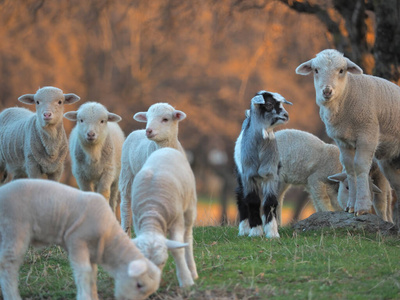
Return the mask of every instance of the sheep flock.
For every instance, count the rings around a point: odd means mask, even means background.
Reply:
[[[58,245],[67,250],[77,289],[77,299],[97,299],[97,264],[101,265],[115,280],[115,299],[145,299],[159,289],[163,269],[170,250],[175,262],[176,273],[180,287],[194,286],[198,276],[194,253],[193,227],[196,217],[197,201],[195,177],[184,149],[178,139],[178,124],[186,118],[186,114],[167,103],[155,103],[145,112],[137,112],[133,117],[136,121],[146,123],[146,128],[134,131],[126,136],[118,124],[123,119],[98,102],[85,102],[75,111],[64,112],[64,106],[79,101],[80,97],[72,93],[65,93],[59,88],[49,86],[38,89],[35,94],[25,94],[17,99],[22,103],[35,106],[36,112],[20,107],[7,108],[0,112],[0,286],[3,300],[21,299],[18,289],[18,272],[28,246]],[[249,109],[243,112],[243,124],[234,147],[235,176],[237,180],[236,196],[239,219],[238,236],[280,238],[281,212],[286,191],[292,186],[301,186],[308,192],[316,211],[344,211],[358,215],[374,212],[381,218],[398,226],[400,209],[397,201],[393,206],[394,199],[400,197],[400,87],[384,79],[364,74],[361,68],[336,50],[326,49],[297,67],[296,73],[302,75],[313,74],[317,105],[328,136],[336,143],[329,145],[310,133],[296,129],[279,129],[291,119],[283,106],[292,103],[276,92],[261,90],[250,100]],[[63,172],[65,163],[69,161],[79,189],[59,182]],[[63,117],[76,123],[68,138],[63,126]]]

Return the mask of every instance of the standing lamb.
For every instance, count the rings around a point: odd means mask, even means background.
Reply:
[[[158,289],[161,276],[160,270],[150,261],[143,256],[131,240],[126,236],[105,200],[99,193],[83,192],[60,183],[41,179],[20,179],[0,187],[0,283],[4,300],[21,300],[18,290],[18,271],[27,249],[30,244],[39,247],[54,244],[62,246],[68,253],[77,288],[77,299],[98,299],[96,282],[97,278],[97,264],[101,264],[115,279],[115,299],[144,299]]]
[[[170,249],[175,261],[178,280],[181,287],[193,285],[198,276],[193,255],[193,243],[192,228],[196,218],[196,209],[197,201],[195,179],[190,166],[185,156],[177,150],[170,148],[162,148],[152,153],[135,177],[132,188],[132,211],[134,228],[136,236],[134,242],[144,255],[162,269],[168,257],[168,249]],[[171,240],[165,238],[169,234]]]
[[[8,173],[15,179],[27,177],[32,178],[40,178],[44,175],[47,175],[48,179],[59,181],[63,171],[65,159],[68,153],[68,143],[66,134],[63,125],[63,116],[64,104],[71,104],[81,100],[76,94],[63,94],[62,90],[54,87],[42,87],[34,94],[26,94],[17,99],[26,104],[35,104],[36,108],[36,114],[24,108],[13,107],[3,110],[0,114],[0,180],[5,181]]]
[[[121,121],[121,117],[108,111],[102,104],[94,102],[88,102],[79,107],[78,111],[66,112],[64,115],[67,119],[78,122],[71,132],[69,144],[72,162],[72,172],[76,179],[80,189],[84,191],[95,191],[101,194],[106,198],[114,212],[116,212],[119,194],[118,187],[119,178],[121,167],[121,152],[125,137],[123,132],[117,122]]]
[[[314,84],[316,92],[316,101],[320,108],[320,117],[325,124],[328,135],[335,140],[340,150],[340,158],[348,176],[349,184],[349,198],[346,210],[358,214],[368,213],[371,208],[371,197],[368,185],[368,177],[374,155],[382,171],[396,193],[398,200],[400,197],[400,87],[384,79],[368,75],[363,75],[362,69],[336,50],[329,49],[321,52],[314,58],[297,67],[296,73],[303,75],[314,73]]]
[[[176,110],[170,105],[166,103],[157,103],[150,106],[147,112],[139,112],[134,115],[135,120],[141,122],[147,122],[145,130],[137,130],[132,132],[127,138],[123,145],[121,160],[121,169],[119,185],[119,189],[121,193],[121,225],[130,237],[131,235],[132,218],[131,209],[131,189],[134,178],[141,168],[150,154],[159,148],[168,147],[176,149],[183,154],[185,153],[178,139],[178,123],[187,117],[183,111]]]
[[[264,231],[267,238],[279,238],[277,219],[276,221],[276,211],[278,204],[278,182],[279,156],[277,144],[273,131],[277,125],[286,123],[289,118],[287,111],[283,108],[283,103],[292,104],[278,94],[265,91],[260,91],[252,98],[250,110],[246,113],[247,117],[244,121],[242,126],[242,130],[236,142],[234,156],[237,172],[238,189],[236,189],[237,193],[237,202],[240,218],[239,235],[260,236],[263,234],[262,223],[264,226]],[[260,195],[260,188],[264,197],[262,205],[264,210],[260,213],[261,204]]]
[[[322,211],[333,211],[341,209],[337,199],[339,184],[328,179],[328,176],[341,172],[342,168],[339,158],[340,153],[338,147],[334,145],[325,143],[313,134],[303,131],[291,129],[276,131],[275,135],[278,147],[281,165],[279,172],[279,189],[278,196],[279,202],[278,219],[281,219],[281,209],[286,191],[293,185],[303,186],[310,195],[314,207],[317,212]]]

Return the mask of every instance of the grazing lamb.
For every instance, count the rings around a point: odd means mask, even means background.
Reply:
[[[363,75],[362,69],[336,50],[330,49],[321,52],[314,58],[298,66],[295,72],[302,75],[314,73],[314,84],[316,92],[316,101],[320,108],[320,117],[325,124],[328,135],[335,140],[340,150],[340,158],[348,176],[349,184],[349,198],[346,210],[358,214],[363,214],[369,212],[372,204],[368,184],[368,176],[374,155],[383,173],[396,193],[398,200],[400,197],[400,87],[384,79],[368,75]]]
[[[71,132],[69,144],[72,162],[72,172],[76,179],[80,189],[84,191],[95,191],[103,195],[109,202],[113,211],[116,212],[119,194],[118,185],[121,166],[121,152],[125,137],[123,132],[117,122],[121,121],[121,117],[108,111],[102,104],[94,102],[88,102],[79,107],[78,111],[66,112],[64,115],[67,119],[78,122]]]
[[[242,126],[242,130],[236,142],[234,156],[237,172],[237,176],[238,186],[236,190],[237,194],[237,202],[240,218],[239,235],[259,236],[263,234],[263,224],[266,237],[270,238],[279,237],[277,220],[276,219],[276,211],[278,204],[277,196],[278,194],[278,183],[279,155],[276,141],[273,130],[277,125],[286,123],[289,118],[287,111],[283,108],[283,103],[292,104],[278,94],[265,91],[260,91],[252,98],[250,110],[246,113],[247,117],[244,121]],[[260,188],[264,196],[262,213],[260,214],[261,203],[260,196]]]
[[[385,221],[393,223],[392,210],[392,190],[388,181],[385,177],[380,170],[375,158],[372,163],[371,169],[369,175],[370,189],[370,193],[373,199],[373,205],[375,213],[381,218]],[[347,205],[349,194],[349,186],[347,176],[348,175],[344,172],[329,176],[328,179],[334,182],[340,182],[337,199],[342,209],[345,209]]]
[[[181,145],[178,139],[178,123],[187,117],[183,111],[176,110],[170,105],[166,103],[157,103],[150,106],[147,112],[139,112],[134,115],[135,120],[141,122],[147,122],[145,130],[137,130],[132,132],[127,138],[123,145],[121,160],[121,169],[119,185],[119,189],[121,193],[121,225],[130,237],[131,235],[131,225],[132,221],[131,206],[131,189],[134,178],[143,165],[150,154],[159,148],[168,147],[176,149],[184,154],[184,150]]]
[[[177,150],[170,148],[162,148],[152,153],[135,177],[132,188],[132,211],[134,228],[136,236],[134,242],[144,255],[162,269],[168,257],[168,249],[170,249],[175,261],[178,280],[181,287],[193,285],[198,276],[193,255],[193,243],[192,228],[196,218],[196,209],[197,201],[195,179],[190,166],[185,156]],[[165,237],[169,234],[170,240]]]
[[[53,87],[42,87],[34,94],[26,94],[17,99],[26,104],[35,104],[36,108],[36,114],[24,108],[13,107],[3,110],[0,114],[0,179],[4,182],[8,173],[15,179],[27,177],[32,178],[40,178],[44,175],[47,175],[48,179],[59,181],[63,171],[64,163],[66,157],[68,153],[68,143],[66,134],[63,125],[63,116],[64,104],[71,104],[81,100],[76,94],[64,94],[60,89]]]
[[[83,192],[60,183],[41,179],[20,179],[0,187],[0,281],[3,298],[16,300],[21,299],[18,290],[18,273],[19,267],[30,244],[38,247],[53,244],[61,245],[68,253],[77,288],[77,299],[98,299],[96,282],[97,274],[97,264],[101,264],[115,279],[115,299],[144,299],[158,289],[161,276],[160,270],[150,261],[143,256],[131,240],[126,236],[105,200],[100,194],[91,192]]]
[[[341,209],[337,199],[339,185],[338,182],[329,180],[328,176],[342,172],[342,166],[339,159],[340,154],[338,147],[334,145],[325,143],[313,134],[303,131],[292,129],[286,129],[275,132],[281,165],[279,172],[279,188],[278,197],[279,201],[278,210],[278,219],[281,220],[281,209],[286,191],[293,185],[303,186],[310,195],[314,207],[317,212],[322,211],[333,211]]]

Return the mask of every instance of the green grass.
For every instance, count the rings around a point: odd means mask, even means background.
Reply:
[[[195,286],[188,289],[179,289],[175,273],[175,267],[171,255],[163,273],[163,277],[160,289],[150,299],[320,299],[400,299],[400,238],[396,236],[384,236],[379,233],[373,235],[362,232],[351,232],[344,230],[322,230],[314,232],[296,233],[290,228],[280,228],[281,238],[270,240],[263,238],[237,237],[237,227],[196,227],[194,231],[195,243],[195,255],[199,276]],[[23,298],[38,299],[48,298],[55,299],[74,299],[76,291],[66,253],[58,247],[51,247],[40,251],[30,250],[27,254],[20,273],[20,290]],[[112,279],[100,269],[98,283],[99,295],[101,299],[112,299],[113,287]]]

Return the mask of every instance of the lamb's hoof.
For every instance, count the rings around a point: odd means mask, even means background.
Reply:
[[[372,212],[369,210],[359,210],[361,211],[357,211],[355,214],[355,216],[359,216],[369,214]]]
[[[254,237],[263,236],[263,229],[261,225],[251,228],[248,236],[250,237]]]
[[[354,207],[347,207],[346,210],[346,212],[353,213],[354,213]]]

